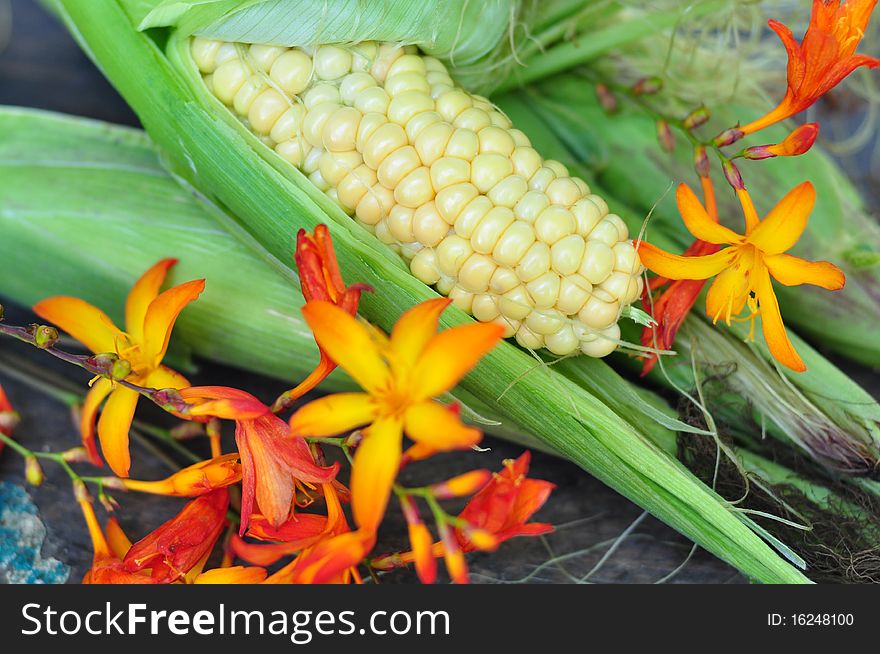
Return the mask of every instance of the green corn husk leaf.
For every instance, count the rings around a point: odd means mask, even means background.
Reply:
[[[268,254],[285,263],[293,249],[295,227],[313,228],[319,222],[331,223],[345,278],[371,283],[377,290],[363,301],[363,315],[387,330],[402,311],[417,302],[437,295],[408,274],[397,257],[332,205],[295,170],[264,148],[206,92],[190,61],[170,61],[150,35],[137,32],[119,3],[102,3],[100,8],[73,0],[58,0],[55,5],[76,38],[136,111],[153,139],[164,149],[177,174],[195,182],[195,186],[231,213]],[[547,368],[534,368],[534,358],[505,342],[489,355],[462,383],[460,388],[496,409],[508,423],[540,439],[754,579],[767,582],[803,582],[805,578],[758,537],[749,518],[731,508],[633,426],[645,421],[641,413],[627,420],[577,384]],[[446,327],[471,320],[460,311],[449,311],[442,322]],[[178,57],[189,52],[171,42],[169,53]]]
[[[790,334],[795,347],[807,365],[807,373],[794,373],[776,365],[762,341],[749,345],[744,342],[748,331],[746,325],[709,327],[706,322],[701,298],[685,322],[675,346],[679,356],[664,358],[664,370],[656,366],[649,378],[670,390],[695,388],[691,362],[708,376],[721,376],[721,383],[712,387],[721,397],[709,398],[712,411],[727,417],[727,424],[734,426],[754,410],[758,424],[767,424],[774,435],[794,442],[817,460],[837,472],[874,475],[880,455],[880,406],[870,394],[795,334]],[[539,113],[532,95],[507,95],[497,101],[514,121],[546,155],[558,159],[590,180],[595,170],[589,163],[594,158],[598,143],[579,136],[572,123],[556,120],[554,114]],[[593,189],[605,197],[612,209],[624,218],[633,234],[639,234],[644,217],[652,208],[634,209],[593,178]],[[657,229],[653,212],[649,239],[659,247],[673,251],[680,251],[685,246],[668,230]],[[624,339],[638,341],[638,327],[624,325]],[[622,357],[617,359],[630,368],[640,367],[640,362]]]
[[[764,214],[791,189],[808,178],[817,189],[817,199],[808,227],[792,254],[815,260],[832,260],[848,275],[846,289],[833,293],[813,286],[776,287],[785,322],[813,341],[869,366],[880,365],[880,339],[871,338],[880,322],[880,266],[875,259],[880,250],[880,227],[866,211],[857,191],[837,165],[817,147],[803,157],[743,163],[741,170],[760,215]],[[647,239],[659,242],[658,235],[677,245],[672,251],[680,252],[694,240],[685,228],[675,205],[674,185],[682,181],[694,184],[693,152],[682,137],[674,154],[665,153],[657,143],[655,121],[636,108],[625,105],[620,112],[609,116],[598,104],[590,81],[578,75],[566,74],[524,92],[528,101],[545,117],[550,117],[551,128],[600,184],[614,194],[627,198],[627,203],[642,216],[653,211]],[[721,175],[716,174],[721,220],[735,229],[741,229],[742,217],[740,206]],[[756,116],[754,110],[739,110],[734,105],[716,111],[715,129]],[[763,131],[758,142],[779,142],[788,134],[788,127],[779,126]]]
[[[7,238],[0,245],[0,278],[9,294],[26,304],[56,292],[73,292],[108,309],[119,320],[127,288],[147,265],[166,254],[169,241],[180,260],[170,283],[205,274],[208,284],[201,298],[182,314],[174,338],[174,345],[204,357],[289,379],[291,374],[301,377],[315,358],[315,344],[297,314],[303,301],[299,293],[290,298],[291,279],[217,227],[212,208],[167,176],[157,160],[157,153],[142,132],[32,110],[0,109],[0,129],[11,137],[0,142],[0,161],[7,175],[0,175],[0,199],[12,209],[3,225]],[[750,487],[746,507],[775,517],[763,520],[773,537],[796,543],[798,552],[815,564],[809,574],[824,581],[848,581],[870,568],[870,561],[828,557],[844,535],[848,546],[870,548],[878,539],[867,509],[748,450],[735,449],[738,469],[730,467],[732,479]],[[632,402],[646,401],[671,420],[675,415],[658,396],[622,381],[609,395],[636,395]],[[240,278],[260,279],[261,296],[258,302],[241,288]],[[672,431],[657,445],[674,457],[680,448]],[[36,260],[44,262],[37,274],[15,278],[13,274]],[[704,438],[705,465],[714,465],[713,442]],[[340,375],[328,385],[335,389],[348,389],[352,385]],[[592,371],[576,367],[572,371],[589,375]],[[816,520],[816,531],[803,529]],[[844,526],[828,531],[827,524]],[[276,347],[253,347],[266,342]],[[737,487],[731,498],[743,494]]]

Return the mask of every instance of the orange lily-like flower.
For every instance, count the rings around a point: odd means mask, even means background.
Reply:
[[[375,543],[375,534],[364,530],[346,532],[320,541],[317,545],[302,551],[298,557],[265,580],[266,584],[329,584],[348,583],[353,580],[359,583],[360,579],[356,566],[363,561]]]
[[[770,352],[779,362],[795,371],[805,371],[805,365],[794,349],[786,333],[772,284],[771,277],[787,286],[810,284],[833,290],[842,289],[846,281],[842,271],[829,262],[812,262],[784,253],[797,242],[805,228],[815,201],[815,190],[810,182],[804,182],[786,195],[763,220],[759,219],[749,194],[744,188],[737,191],[744,212],[746,227],[745,234],[741,235],[711,219],[691,189],[682,183],[677,190],[678,207],[687,228],[695,237],[708,243],[730,246],[705,256],[681,256],[670,254],[645,242],[639,243],[639,253],[642,263],[651,270],[668,279],[704,280],[717,275],[707,295],[706,311],[714,322],[720,318],[729,324],[732,317],[740,314],[748,304],[751,319],[760,311],[763,332]]]
[[[195,497],[236,483],[241,480],[241,469],[238,461],[239,455],[235,453],[214,458],[194,464],[177,472],[162,480],[154,481],[145,481],[129,479],[123,479],[111,485],[118,485],[127,490],[161,495],[183,497]]]
[[[304,229],[299,229],[294,257],[299,275],[302,294],[307,301],[320,300],[335,304],[353,316],[356,314],[362,292],[372,290],[370,286],[360,283],[346,287],[340,271],[329,231],[326,225],[320,224],[314,229],[314,234],[310,234]],[[336,368],[336,364],[319,345],[320,361],[314,371],[295,388],[285,393],[281,399],[285,406],[291,406],[295,400],[315,388]]]
[[[124,566],[123,559],[131,546],[115,519],[111,518],[106,533],[101,528],[93,507],[83,488],[77,495],[78,502],[82,510],[93,545],[93,563],[83,580],[84,584],[154,584],[156,580],[147,575],[129,572]]]
[[[550,482],[527,477],[531,455],[529,451],[525,451],[518,459],[505,461],[503,470],[499,473],[468,502],[458,517],[470,525],[473,532],[480,533],[480,538],[476,539],[466,530],[457,530],[457,536],[463,550],[487,549],[482,543],[484,534],[489,534],[496,545],[517,536],[539,536],[553,531],[552,525],[545,523],[528,523],[529,518],[545,503],[555,486]]]
[[[738,129],[743,134],[750,134],[805,110],[857,68],[863,66],[874,68],[880,65],[880,60],[864,55],[854,54],[864,35],[872,12],[878,0],[813,0],[813,5],[810,24],[801,43],[797,42],[790,29],[778,21],[770,20],[769,25],[781,39],[788,55],[787,90],[783,99],[777,107],[764,116]]]
[[[309,483],[330,483],[335,477],[340,464],[324,467],[317,465],[306,441],[299,435],[293,434],[287,423],[273,414],[269,408],[253,396],[243,391],[225,387],[208,386],[187,388],[180,391],[181,398],[192,407],[187,416],[195,418],[212,417],[236,421],[236,441],[241,461],[242,487],[242,498],[240,534],[244,534],[256,504],[269,523],[277,527],[287,520],[292,510],[297,480]]]
[[[490,323],[474,323],[437,333],[439,316],[450,302],[447,298],[422,302],[402,315],[389,338],[365,326],[343,310],[327,302],[313,301],[306,304],[303,313],[319,344],[366,392],[330,395],[305,405],[291,417],[291,427],[295,433],[308,437],[332,436],[368,424],[354,457],[351,479],[352,507],[356,524],[368,531],[375,531],[384,514],[390,492],[401,462],[402,437],[405,433],[420,446],[437,452],[470,447],[479,441],[482,433],[463,424],[455,414],[431,398],[449,391],[503,336],[503,327]]]
[[[229,492],[225,489],[220,489],[190,501],[180,513],[130,547],[123,560],[125,570],[132,573],[150,569],[152,578],[159,583],[169,583],[180,579],[205,561],[212,550],[226,523],[226,514],[229,504]]]
[[[137,281],[128,296],[125,311],[126,331],[120,330],[103,311],[78,298],[65,296],[53,297],[40,302],[32,308],[41,317],[57,325],[95,353],[116,353],[131,364],[131,373],[125,380],[140,386],[159,389],[170,388],[180,389],[188,385],[187,379],[161,363],[167,350],[173,326],[180,312],[204,290],[205,280],[190,281],[160,293],[169,269],[176,263],[176,259],[164,259],[156,264]],[[97,427],[103,454],[114,473],[120,477],[128,477],[130,466],[129,433],[139,396],[137,391],[117,384],[106,378],[100,378],[92,386],[83,405],[80,424],[82,439],[94,465],[102,465],[95,446],[95,418],[102,403],[106,399]]]
[[[322,484],[322,491],[325,498],[327,515],[298,512],[283,524],[277,527],[269,523],[265,516],[257,515],[252,517],[247,535],[264,542],[259,544],[247,542],[235,535],[230,542],[230,549],[233,554],[251,563],[263,566],[269,566],[285,556],[295,554],[315,545],[322,540],[350,531],[342,509],[338,492],[334,484]]]

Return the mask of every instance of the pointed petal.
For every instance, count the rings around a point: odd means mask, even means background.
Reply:
[[[433,584],[436,579],[437,570],[436,559],[433,552],[433,539],[430,532],[423,522],[408,525],[408,532],[414,559],[415,568],[420,581],[424,584]]]
[[[646,242],[640,242],[638,246],[638,253],[642,262],[647,268],[661,276],[674,280],[685,279],[699,280],[709,278],[719,273],[731,263],[734,253],[732,248],[727,248],[713,254],[701,256],[681,256],[668,253]]]
[[[479,430],[464,425],[460,420],[457,415],[444,406],[437,402],[429,400],[413,405],[406,411],[404,419],[404,431],[415,442],[427,445],[436,451],[444,451],[469,448],[479,442],[482,435]]]
[[[98,424],[98,433],[103,454],[108,464],[116,475],[123,478],[128,477],[130,465],[129,440],[129,433],[135,410],[139,397],[137,392],[126,387],[119,386],[111,392],[101,414]]]
[[[808,181],[801,184],[788,193],[748,235],[747,241],[769,256],[787,251],[798,241],[806,226],[815,201],[815,190],[812,184]]]
[[[319,437],[334,436],[371,422],[374,417],[375,407],[370,396],[364,393],[339,393],[320,398],[305,405],[295,412],[290,420],[291,431],[302,437]]]
[[[766,269],[762,268],[755,273],[758,277],[756,288],[756,293],[759,303],[762,322],[762,329],[770,353],[782,364],[797,372],[802,372],[806,370],[805,365],[795,350],[788,337],[784,326],[776,297],[773,290],[770,276]]]
[[[786,286],[794,286],[804,284],[810,284],[830,290],[839,290],[843,288],[846,280],[843,272],[832,263],[823,261],[814,262],[790,255],[784,254],[764,257],[764,261],[771,275],[778,281]]]
[[[151,358],[154,366],[158,365],[165,355],[174,325],[180,313],[187,305],[198,297],[205,287],[205,280],[194,280],[168,290],[162,293],[151,302],[146,311],[143,328],[142,351],[145,357]]]
[[[253,459],[250,453],[250,447],[248,437],[248,432],[241,423],[237,423],[235,435],[236,444],[240,455],[242,479],[242,491],[239,536],[243,536],[247,530],[254,511],[256,480],[256,473]]]
[[[87,451],[92,465],[103,466],[103,462],[98,453],[95,438],[96,418],[97,412],[101,404],[113,389],[113,384],[109,379],[101,378],[90,389],[81,408],[80,423],[80,431],[83,444]]]
[[[343,310],[330,303],[321,301],[311,301],[306,304],[302,312],[318,343],[332,360],[345,370],[367,391],[373,391],[385,384],[389,377],[389,370],[368,330],[353,317]]]
[[[399,421],[392,419],[381,419],[367,429],[363,440],[357,449],[353,461],[351,477],[352,509],[356,523],[365,531],[375,532],[383,518],[391,490],[398,471],[401,455],[402,426]]]
[[[105,529],[106,538],[110,549],[113,555],[122,560],[131,548],[132,544],[122,529],[116,517],[111,517],[106,524]]]
[[[412,373],[413,384],[410,389],[411,397],[416,401],[427,399],[443,393],[454,387],[479,361],[483,357],[492,350],[503,337],[504,327],[493,323],[474,323],[446,330],[434,336],[427,344]]]
[[[142,384],[147,388],[160,389],[164,389],[171,388],[180,390],[190,386],[188,380],[181,374],[166,366],[161,365],[147,375]]]
[[[166,278],[168,271],[177,263],[177,259],[167,258],[158,262],[145,272],[132,288],[128,295],[125,310],[126,330],[134,342],[141,342],[143,337],[143,328],[147,310],[149,305],[157,296]]]
[[[732,230],[720,224],[711,218],[693,191],[685,184],[680,184],[676,195],[678,208],[687,229],[694,237],[702,241],[713,244],[734,244],[742,241],[742,237]]]
[[[710,286],[706,299],[706,311],[709,318],[715,323],[720,319],[729,324],[732,316],[738,315],[748,295],[749,288],[748,279],[738,270],[731,268],[720,273]]]
[[[452,301],[446,298],[440,298],[423,302],[405,312],[396,323],[391,334],[390,347],[395,359],[400,361],[406,365],[414,365],[427,344],[436,334],[440,315]]]
[[[34,312],[42,318],[54,324],[82,343],[94,353],[116,352],[116,339],[122,333],[104,312],[85,301],[75,297],[59,296],[38,302],[33,308]]]

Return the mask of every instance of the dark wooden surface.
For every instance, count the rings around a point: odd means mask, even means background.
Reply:
[[[557,532],[545,538],[512,540],[493,555],[476,555],[469,558],[475,582],[558,582],[651,583],[666,577],[684,562],[691,548],[688,541],[638,508],[573,465],[552,457],[538,454],[534,456],[533,475],[553,481],[559,487],[538,517],[557,525]],[[61,27],[29,0],[12,0],[13,21],[10,41],[0,55],[0,102],[48,109],[126,124],[137,124],[136,118]],[[32,449],[58,450],[78,443],[68,407],[13,378],[13,372],[22,372],[21,360],[51,372],[75,388],[85,388],[86,377],[16,343],[0,340],[0,380],[24,418],[15,436]],[[89,565],[91,551],[84,525],[71,496],[67,476],[56,467],[46,465],[47,481],[40,488],[27,488],[47,532],[42,556],[55,558],[70,567],[70,581],[78,581]],[[121,493],[119,518],[131,537],[138,539],[179,509],[181,501]],[[744,581],[735,570],[699,549],[671,579],[672,583],[735,583]],[[268,398],[283,387],[275,381],[206,363],[192,381],[236,385]],[[133,446],[134,474],[142,478],[159,478],[167,470],[153,452],[137,441]],[[467,453],[440,457],[429,469],[431,479],[441,479],[474,466]],[[22,460],[7,450],[0,458],[0,482],[23,487]],[[382,533],[381,550],[402,546],[405,528],[397,512],[391,514]],[[503,458],[519,455],[520,448],[489,437],[492,463],[499,467]],[[415,581],[411,572],[403,571],[382,578],[394,584]],[[21,307],[11,307],[10,322],[26,322],[30,316]],[[146,411],[146,418],[159,422],[165,419],[155,411]],[[10,365],[9,356],[23,357]],[[0,579],[4,574],[0,555]]]

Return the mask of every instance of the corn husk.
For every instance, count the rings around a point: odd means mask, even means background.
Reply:
[[[164,151],[176,174],[190,181],[212,201],[224,207],[254,240],[255,251],[288,264],[296,227],[312,228],[321,221],[331,224],[344,277],[372,284],[377,291],[364,299],[362,309],[365,316],[387,330],[404,309],[436,294],[409,275],[397,257],[333,206],[296,171],[280,161],[247,132],[205,90],[185,49],[171,39],[166,56],[149,35],[137,31],[130,18],[117,3],[92,4],[61,0],[55,5],[79,42],[137,112],[147,130]],[[550,368],[535,365],[534,357],[506,343],[491,353],[462,383],[460,388],[493,408],[519,430],[543,441],[754,579],[771,582],[798,582],[806,579],[755,534],[763,531],[745,515],[730,506],[659,448],[636,425],[646,421],[639,407],[609,408],[592,393]],[[454,309],[444,316],[444,327],[465,322],[471,319]]]

